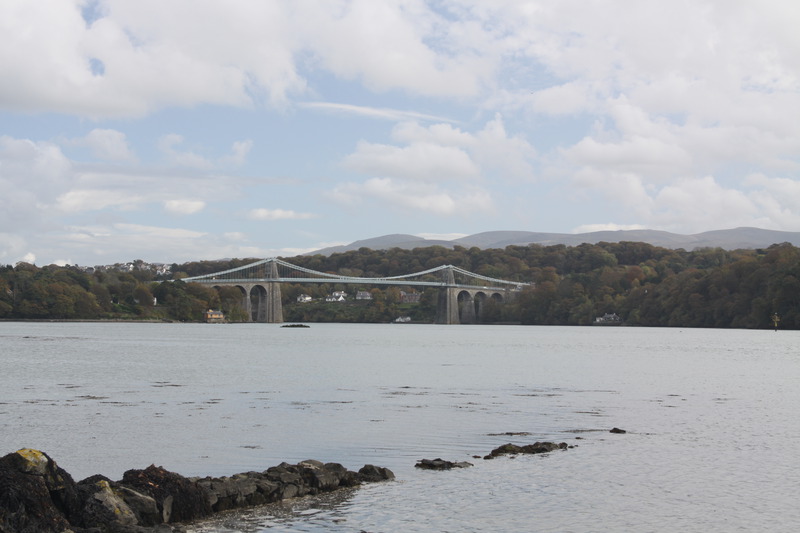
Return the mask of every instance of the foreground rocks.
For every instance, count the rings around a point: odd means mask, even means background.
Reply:
[[[128,470],[118,482],[97,474],[77,483],[46,454],[38,450],[23,449],[0,458],[0,533],[134,533],[183,531],[182,527],[173,524],[204,518],[220,511],[274,502],[290,498],[332,491],[342,487],[352,487],[365,483],[395,479],[390,469],[367,465],[357,472],[350,471],[341,465],[310,460],[293,465],[284,463],[261,472],[247,472],[228,477],[187,478],[153,465],[142,470]]]

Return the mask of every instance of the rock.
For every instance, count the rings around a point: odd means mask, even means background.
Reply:
[[[180,475],[152,465],[143,470],[128,470],[123,475],[122,484],[151,497],[155,500],[162,517],[164,523],[189,521],[209,516],[212,512],[211,506],[204,490],[196,483]]]
[[[92,476],[77,483],[48,456],[40,451],[24,449],[0,458],[0,533],[180,533],[188,531],[187,526],[171,524],[204,518],[215,512],[273,502],[292,497],[332,491],[342,487],[352,487],[367,481],[380,481],[394,479],[394,474],[386,468],[366,465],[357,473],[348,470],[340,464],[309,460],[293,465],[285,463],[261,472],[247,472],[219,478],[187,478],[153,465],[143,470],[128,470],[121,481],[115,482],[101,475]]]
[[[68,519],[69,515],[75,515],[79,506],[78,492],[74,481],[68,473],[62,469],[45,453],[30,449],[23,449],[0,458],[0,531],[27,533],[38,533],[61,532],[70,527]]]
[[[248,472],[229,477],[215,478],[208,477],[197,481],[199,485],[204,488],[213,511],[216,512],[248,506],[258,505],[280,500],[280,484],[270,481],[264,473]]]
[[[118,484],[114,484],[114,490],[130,508],[136,517],[139,525],[146,526],[154,526],[161,522],[162,516],[158,508],[156,501],[151,497],[124,486]]]
[[[130,525],[153,526],[162,523],[163,517],[154,499],[146,495],[112,481],[102,475],[95,475],[80,481],[78,487],[83,503],[83,508],[79,516],[71,520],[72,524],[84,527],[108,527],[112,524],[117,528]]]
[[[609,431],[610,433],[619,434],[626,434],[627,432],[626,430],[615,427]]]
[[[375,465],[366,465],[358,471],[358,480],[365,482],[376,482],[396,479],[392,471],[387,468],[374,466]]]
[[[484,459],[492,459],[500,455],[517,454],[533,454],[546,453],[557,450],[564,450],[569,448],[568,444],[564,442],[560,443],[548,442],[536,442],[532,444],[520,446],[509,443],[503,445],[491,451],[489,455],[485,456]]]
[[[444,460],[440,458],[431,460],[429,459],[422,459],[416,463],[415,467],[417,468],[433,470],[449,470],[453,468],[464,468],[473,466],[472,463],[466,462],[453,462]]]
[[[80,517],[72,520],[73,525],[85,527],[96,527],[100,528],[112,523],[116,523],[121,526],[130,525],[137,525],[139,522],[135,514],[125,501],[113,490],[110,482],[104,478],[96,481],[89,481],[85,480],[79,484],[84,502],[83,508],[80,513]]]

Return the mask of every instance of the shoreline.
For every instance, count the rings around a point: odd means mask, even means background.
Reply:
[[[221,477],[186,477],[153,465],[141,470],[127,470],[121,480],[113,481],[102,475],[96,474],[77,482],[48,455],[40,450],[24,448],[0,458],[0,530],[10,533],[26,531],[41,533],[157,533],[183,533],[187,523],[211,517],[217,513],[325,493],[369,483],[395,480],[394,473],[387,468],[367,464],[356,472],[348,470],[340,464],[308,460],[293,465],[282,463],[260,472],[252,471]]]

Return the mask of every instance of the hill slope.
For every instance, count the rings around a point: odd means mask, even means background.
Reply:
[[[438,245],[448,247],[461,246],[466,248],[477,247],[482,249],[501,248],[511,245],[526,245],[533,244],[548,245],[563,244],[569,246],[575,246],[585,243],[595,244],[599,242],[619,242],[623,241],[644,242],[656,246],[675,249],[682,248],[688,250],[707,247],[718,247],[729,250],[765,248],[773,244],[787,242],[800,247],[800,232],[790,232],[743,227],[734,229],[716,230],[690,235],[677,234],[658,230],[635,230],[603,231],[577,234],[532,232],[526,231],[497,231],[485,232],[449,241],[443,240],[431,240],[406,234],[395,234],[357,241],[350,244],[321,249],[305,255],[321,254],[326,255],[354,250],[364,247],[377,250],[393,248],[410,249]]]

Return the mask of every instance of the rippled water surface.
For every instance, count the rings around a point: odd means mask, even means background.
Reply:
[[[398,480],[226,515],[195,526],[197,532],[326,531],[356,532],[435,531],[795,531],[800,529],[800,333],[794,332],[625,328],[314,324],[305,330],[262,324],[222,325],[0,322],[0,454],[31,446],[45,451],[78,480],[98,472],[117,480],[125,470],[156,464],[185,475],[226,475],[309,458],[337,462],[355,470],[368,462],[393,469]],[[477,459],[503,443],[527,444],[539,440],[564,441],[577,447],[546,455]],[[435,457],[475,464],[470,468],[439,473],[414,469],[416,460]],[[614,426],[629,430],[624,436],[607,433]]]

